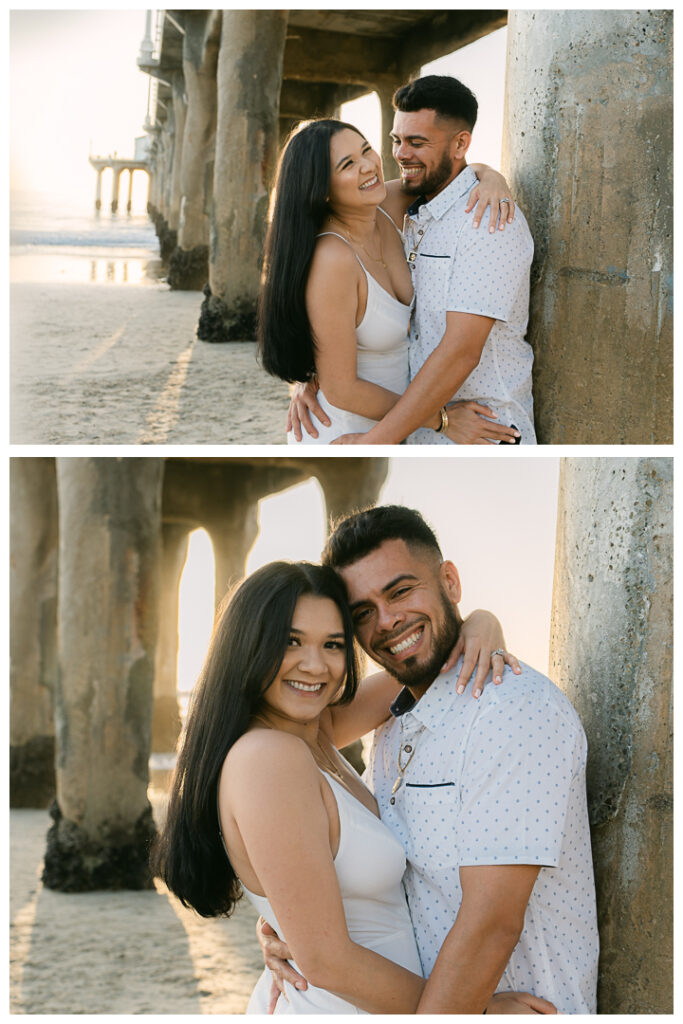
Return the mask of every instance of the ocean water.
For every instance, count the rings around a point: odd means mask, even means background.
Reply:
[[[57,281],[100,284],[159,284],[161,270],[154,228],[146,213],[120,213],[112,215],[108,209],[96,214],[93,204],[66,202],[62,198],[24,192],[11,194],[10,203],[10,279],[14,282],[52,282]]]

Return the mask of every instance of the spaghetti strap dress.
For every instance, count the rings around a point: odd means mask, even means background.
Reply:
[[[406,863],[403,847],[387,826],[328,773],[324,773],[336,799],[340,821],[340,841],[334,864],[340,888],[349,934],[353,941],[422,976],[420,961],[402,883]],[[306,991],[299,991],[286,982],[288,1001],[279,996],[275,1011],[279,1014],[359,1014],[366,1012],[330,992],[310,985]],[[246,1013],[267,1014],[272,978],[266,969],[254,989]],[[243,886],[251,903],[280,936],[286,939],[267,898],[253,893]]]
[[[356,329],[357,353],[357,377],[383,387],[399,395],[405,391],[409,382],[408,334],[413,303],[406,305],[386,291],[368,271],[354,250],[356,257],[367,279],[367,305],[361,322]],[[377,424],[376,420],[333,406],[319,388],[316,397],[332,422],[328,428],[311,414],[319,435],[316,439],[302,429],[302,440],[298,442],[291,431],[287,434],[287,444],[328,444],[345,433],[365,433]],[[349,245],[348,240],[335,232],[324,232],[320,236],[333,235]]]

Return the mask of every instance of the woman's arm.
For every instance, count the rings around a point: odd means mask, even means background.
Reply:
[[[422,978],[350,940],[330,845],[331,822],[323,798],[324,780],[304,742],[294,736],[272,730],[266,738],[251,732],[231,751],[229,767],[224,771],[220,791],[221,821],[234,823],[261,887],[267,897],[284,932],[291,955],[311,985],[328,990],[370,1013],[414,1013],[425,983]]]
[[[475,610],[462,623],[459,639],[441,671],[449,672],[463,655],[463,663],[455,683],[457,693],[462,694],[476,667],[476,674],[472,687],[472,696],[478,699],[490,672],[496,685],[501,682],[505,664],[509,665],[517,675],[521,670],[517,659],[505,649],[505,640],[501,624],[493,614],[484,610]],[[378,727],[389,717],[391,704],[399,692],[401,684],[386,672],[377,672],[363,679],[353,700],[349,705],[329,708],[331,722],[330,737],[337,747],[343,747]],[[503,655],[492,653],[501,649],[505,651]]]
[[[504,176],[485,164],[476,163],[469,165],[479,180],[477,185],[470,194],[465,212],[469,213],[476,205],[473,221],[473,227],[478,228],[487,207],[490,207],[489,231],[493,231],[499,214],[501,199],[510,199],[510,205],[504,204],[508,211],[507,216],[500,217],[499,229],[504,230],[506,224],[514,221],[515,204],[512,200],[511,189]],[[388,197],[381,203],[382,207],[392,218],[400,228],[406,211],[416,196],[404,192],[398,178],[385,183]]]

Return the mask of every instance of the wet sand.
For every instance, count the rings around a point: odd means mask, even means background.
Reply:
[[[284,444],[288,386],[266,375],[256,363],[255,343],[208,344],[194,338],[202,297],[198,292],[170,292],[165,284],[85,284],[66,281],[45,283],[23,280],[11,285],[10,329],[11,343],[11,442],[21,444]]]
[[[10,812],[11,843],[10,848],[10,1012],[32,1014],[242,1014],[262,966],[254,929],[257,914],[244,899],[229,920],[204,919],[181,906],[158,881],[156,891],[67,894],[45,890],[40,881],[46,833],[51,822],[46,811],[14,810]]]

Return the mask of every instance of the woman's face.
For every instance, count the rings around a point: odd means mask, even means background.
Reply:
[[[271,710],[295,721],[307,722],[318,716],[337,694],[345,676],[346,668],[346,647],[342,617],[339,609],[332,599],[311,595],[303,595],[296,604],[284,657],[275,679],[264,695],[265,711]]]
[[[363,137],[356,132],[349,129],[342,129],[332,136],[330,143],[331,172],[329,193],[330,205],[334,210],[372,206],[377,206],[386,196],[380,157]]]

